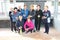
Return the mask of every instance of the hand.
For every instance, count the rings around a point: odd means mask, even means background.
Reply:
[[[23,16],[25,17],[27,15],[24,14]]]
[[[28,29],[25,30],[28,31]]]
[[[42,19],[46,19],[48,17],[43,16]]]
[[[21,27],[20,25],[19,29],[23,28]]]
[[[31,15],[30,17],[32,17]]]

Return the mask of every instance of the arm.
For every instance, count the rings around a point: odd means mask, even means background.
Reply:
[[[46,19],[47,17],[44,15],[45,13],[43,9],[42,15],[42,19]]]
[[[11,11],[9,11],[9,16],[11,16]]]
[[[36,11],[34,9],[33,14],[34,12],[33,17],[35,17]]]
[[[51,12],[49,10],[49,17],[51,17]]]
[[[32,21],[31,20],[30,27],[29,26],[28,31],[29,29],[33,29],[34,27],[34,25]]]

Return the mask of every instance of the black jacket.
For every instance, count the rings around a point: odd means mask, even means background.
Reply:
[[[39,10],[40,11],[36,10],[35,18],[36,22],[37,20],[41,20],[43,15],[43,13],[41,9]],[[40,17],[38,17],[39,14]]]
[[[11,13],[13,12],[9,11],[9,16],[11,17],[12,16]]]
[[[43,11],[43,16],[48,17],[44,19],[43,18],[43,23],[51,23],[49,22],[48,22],[48,18],[52,18],[51,17],[51,14],[49,10],[45,11]],[[49,20],[50,20],[51,19],[49,19]]]
[[[12,11],[9,11],[9,15],[11,22],[12,20]]]
[[[31,10],[33,11],[29,11],[29,15],[33,16],[31,18],[31,19],[35,19],[35,10]]]

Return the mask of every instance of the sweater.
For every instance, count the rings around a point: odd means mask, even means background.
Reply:
[[[34,25],[32,21],[30,19],[30,22],[26,21],[24,25],[24,29],[28,29],[26,27],[27,25],[29,30],[30,29],[34,29]]]

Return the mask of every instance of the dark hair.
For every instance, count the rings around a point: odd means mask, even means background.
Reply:
[[[37,4],[37,8],[39,6],[40,7],[42,6],[38,5]]]
[[[18,8],[16,7],[14,7],[14,10]]]

